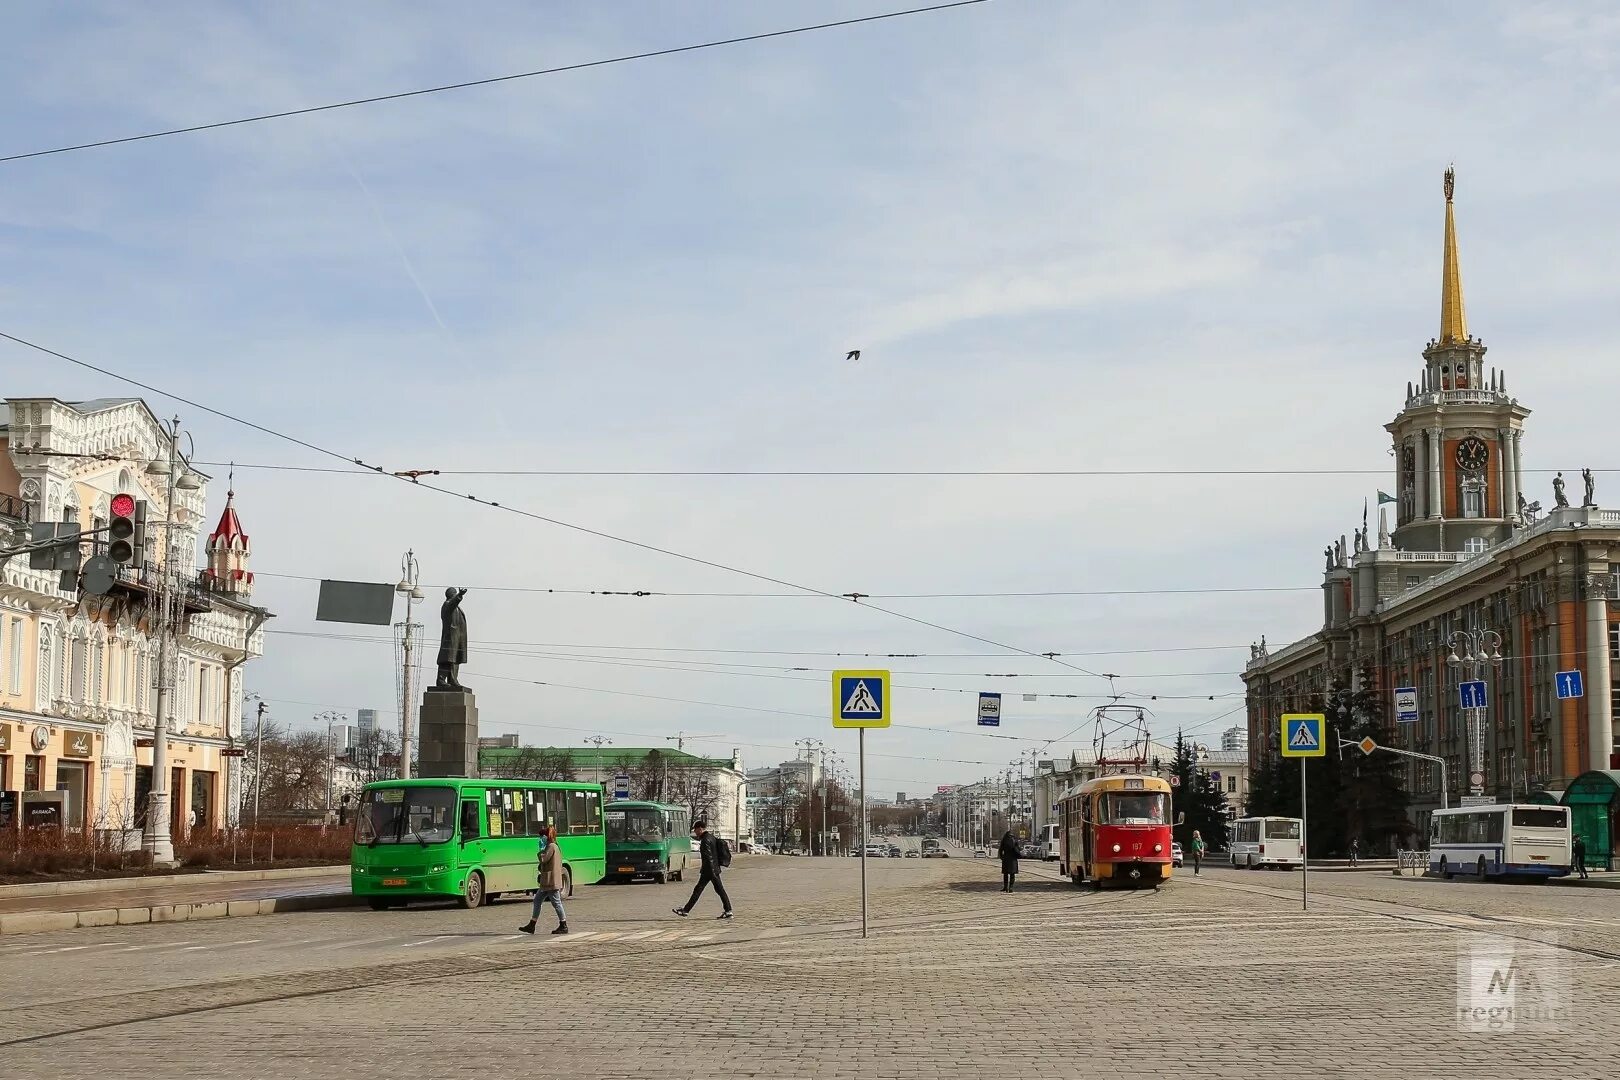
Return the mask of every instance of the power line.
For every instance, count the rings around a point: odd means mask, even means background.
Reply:
[[[305,440],[236,416],[13,335],[0,330],[0,337],[36,351],[198,409],[215,416],[308,449],[325,456],[348,461],[421,488],[529,519],[643,550],[829,599],[856,602],[858,606],[915,624],[1009,651],[1030,656],[1044,656],[1052,663],[1101,678],[1100,674],[1052,656],[971,633],[875,604],[858,602],[863,598],[859,592],[839,594],[678,551],[482,498],[472,494],[421,482],[417,477],[388,471]]]
[[[1092,597],[1172,595],[1221,595],[1301,592],[1320,592],[1320,586],[1234,586],[1120,590],[1070,590],[899,593],[860,593],[861,602],[870,599],[960,599]],[[818,592],[745,592],[624,589],[595,589],[506,586],[468,586],[471,590],[482,593],[501,593],[645,598],[762,599],[789,599],[826,598],[827,594]],[[318,576],[256,571],[257,577],[317,582],[323,580]],[[424,587],[439,588],[444,586],[432,585]]]
[[[950,470],[932,469],[844,470],[825,469],[741,470],[553,469],[549,470],[489,468],[421,470],[420,475],[449,476],[571,478],[1037,478],[1170,477],[1391,476],[1390,469],[1324,467],[1320,468],[1248,467],[1211,468],[1182,468],[1174,468]],[[203,466],[224,467],[231,465],[238,469],[345,475],[368,475],[367,469],[240,462],[197,462]],[[1551,474],[1569,469],[1522,469],[1523,474]],[[1620,468],[1591,468],[1593,474],[1620,473]]]
[[[359,106],[504,83],[642,60],[791,36],[976,5],[988,0],[955,0],[951,2],[774,31],[740,36],[553,67],[409,90],[331,103],[81,143],[0,157],[0,163],[54,155],[312,114]]]
[[[594,661],[603,664],[633,665],[654,670],[710,670],[715,674],[740,674],[718,669],[761,669],[776,672],[818,672],[831,675],[832,667],[810,667],[800,664],[745,664],[739,661],[708,661],[659,656],[636,656],[632,654],[555,653],[521,641],[490,641],[480,644],[480,651],[495,656],[528,656],[551,661]],[[1080,672],[936,672],[919,670],[891,669],[893,675],[929,675],[952,678],[1090,678]],[[290,638],[312,638],[323,641],[351,641],[362,644],[395,644],[392,638],[301,630],[275,630],[265,632]],[[1115,678],[1204,678],[1240,675],[1244,672],[1142,672],[1132,675],[1115,675]]]

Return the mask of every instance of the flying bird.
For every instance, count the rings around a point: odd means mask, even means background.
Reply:
[[[861,355],[861,350],[850,350],[846,356],[846,360],[858,361]]]

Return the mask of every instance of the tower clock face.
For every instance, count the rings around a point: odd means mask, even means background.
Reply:
[[[1456,461],[1461,469],[1471,472],[1478,472],[1484,469],[1489,459],[1489,448],[1480,438],[1470,436],[1459,443],[1456,452]]]

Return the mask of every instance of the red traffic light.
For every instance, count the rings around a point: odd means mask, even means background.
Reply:
[[[110,502],[110,514],[115,517],[130,517],[135,513],[136,499],[128,493],[115,495]]]

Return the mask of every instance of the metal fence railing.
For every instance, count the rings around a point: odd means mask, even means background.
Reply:
[[[1396,876],[1420,876],[1428,872],[1429,866],[1429,852],[1425,850],[1397,850],[1394,872]]]

